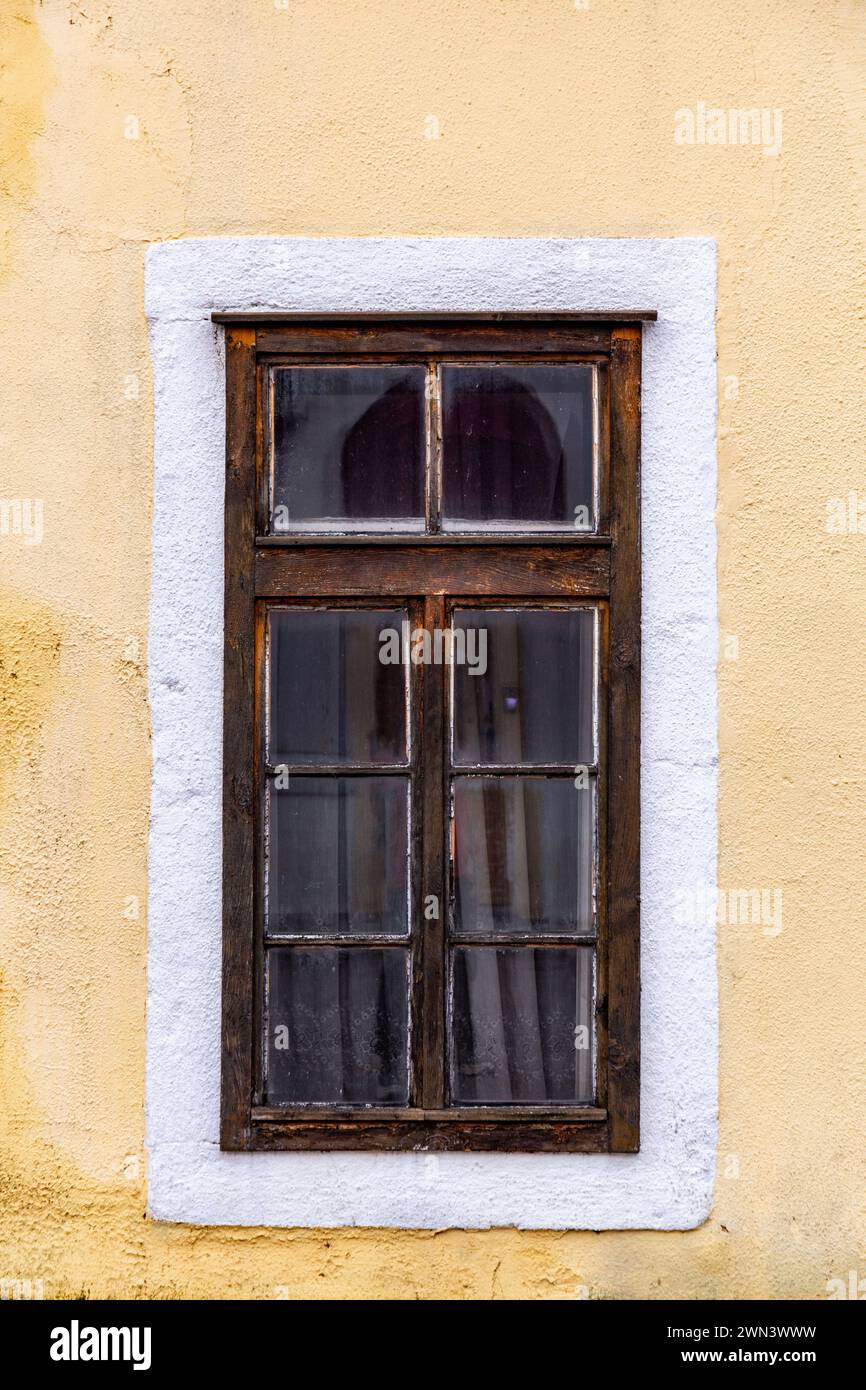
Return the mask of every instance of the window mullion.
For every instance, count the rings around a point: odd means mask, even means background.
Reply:
[[[440,1109],[444,1106],[444,1057],[445,1047],[444,952],[446,904],[445,867],[445,691],[446,665],[429,662],[419,668],[422,674],[422,708],[419,777],[422,793],[423,844],[420,909],[416,928],[419,938],[420,989],[417,993],[420,1011],[416,1024],[420,1034],[422,1062],[421,1071],[420,1104],[425,1110]],[[445,627],[445,604],[442,595],[425,597],[423,604],[423,626],[431,633]]]
[[[426,491],[426,532],[437,534],[441,532],[441,512],[442,508],[441,489],[442,470],[441,461],[442,438],[441,425],[441,401],[439,367],[435,360],[427,365],[426,392],[426,446],[425,469]]]

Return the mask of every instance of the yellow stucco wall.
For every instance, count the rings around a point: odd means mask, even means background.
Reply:
[[[582,1285],[594,1296],[824,1296],[827,1279],[866,1272],[866,1008],[864,621],[866,535],[827,533],[827,500],[866,490],[856,405],[863,374],[856,307],[863,256],[863,5],[857,0],[589,0],[286,0],[43,0],[2,0],[3,235],[0,256],[2,497],[44,500],[44,541],[0,535],[0,811],[2,922],[0,997],[0,1278],[44,1278],[46,1296],[405,1296],[571,1298]],[[752,926],[719,928],[721,1031],[719,1176],[713,1217],[693,1233],[579,1233],[206,1230],[156,1224],[146,1219],[143,1108],[149,727],[145,680],[151,504],[152,403],[143,297],[143,255],[148,242],[186,236],[257,234],[715,235],[719,245],[719,607],[729,657],[720,661],[720,885],[783,889],[784,931],[773,937]],[[697,105],[782,110],[782,152],[676,144],[673,112]]]

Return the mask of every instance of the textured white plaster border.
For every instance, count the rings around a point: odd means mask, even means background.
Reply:
[[[716,1137],[717,1010],[714,926],[680,924],[672,904],[681,888],[715,884],[716,841],[715,338],[715,243],[705,239],[362,239],[240,238],[192,240],[153,245],[147,253],[146,290],[155,394],[155,482],[149,664],[153,762],[149,871],[147,1090],[148,1205],[153,1218],[195,1224],[433,1228],[507,1226],[554,1229],[689,1228],[705,1220],[711,1208]],[[642,1064],[642,1150],[635,1156],[369,1153],[224,1153],[219,1150],[221,866],[221,779],[224,421],[223,334],[208,319],[213,308],[262,308],[316,311],[506,310],[656,307],[660,320],[645,329],[643,384]]]

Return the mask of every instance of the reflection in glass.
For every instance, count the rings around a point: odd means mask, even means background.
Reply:
[[[487,1103],[592,1102],[594,1093],[593,1028],[593,949],[589,947],[473,947],[456,947],[453,953],[453,1099],[456,1104]]]
[[[272,763],[390,763],[406,761],[406,667],[399,664],[384,664],[379,658],[383,643],[381,634],[390,628],[400,632],[406,610],[355,610],[272,609],[269,616],[270,708],[268,758]]]
[[[408,777],[310,777],[291,775],[288,788],[278,789],[273,778],[268,785],[267,899],[269,932],[279,933],[295,932],[308,935],[338,935],[405,934],[408,930]]]
[[[454,856],[455,930],[459,935],[537,932],[551,934],[593,931],[594,811],[593,785],[576,788],[574,778],[486,777],[454,779]]]
[[[322,947],[313,949],[275,948],[268,953],[267,990],[267,1098],[268,1103],[347,1103],[381,1105],[408,1104],[408,951],[401,949]]]
[[[591,764],[595,757],[593,721],[595,610],[587,609],[456,610],[453,626],[486,630],[486,672],[474,675],[467,665],[454,665],[455,716],[454,761],[456,765]]]
[[[389,523],[400,522],[399,529],[423,529],[424,510],[425,402],[425,371],[423,367],[366,366],[274,368],[273,374],[273,413],[274,459],[272,531],[389,529]]]
[[[441,369],[443,430],[443,523],[446,529],[466,529],[467,525],[508,524],[589,530],[594,526],[593,427],[593,369],[590,365],[543,364],[446,366]]]

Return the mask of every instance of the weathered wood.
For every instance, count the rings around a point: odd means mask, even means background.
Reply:
[[[221,1146],[228,1149],[247,1147],[253,1081],[254,917],[255,844],[254,627],[253,563],[255,532],[256,371],[253,329],[241,328],[227,333],[226,357],[225,628],[223,760],[223,912]]]
[[[625,327],[614,332],[611,370],[612,488],[611,507],[612,560],[610,610],[608,765],[609,807],[607,846],[608,1106],[610,1113],[611,1149],[624,1153],[639,1149],[640,971],[639,967],[640,859],[640,637],[641,605],[639,483],[640,449],[640,381],[641,329]]]
[[[252,1122],[256,1124],[295,1121],[327,1123],[397,1121],[418,1123],[422,1122],[463,1121],[470,1123],[494,1123],[513,1124],[516,1114],[529,1118],[535,1123],[604,1123],[609,1116],[604,1108],[580,1105],[562,1105],[494,1106],[432,1108],[368,1107],[335,1106],[329,1107],[257,1106],[252,1110]]]
[[[425,815],[426,791],[424,717],[425,669],[421,666],[410,665],[409,751],[412,770],[411,795],[410,874],[410,938],[411,976],[409,1010],[410,1074],[410,1103],[415,1106],[423,1102],[425,1065],[424,1006],[424,970],[426,945],[424,937],[423,896],[425,890]],[[409,602],[409,620],[413,630],[424,624],[424,599],[414,599]]]
[[[241,324],[252,325],[277,323],[291,325],[344,323],[351,326],[360,323],[371,325],[401,323],[439,323],[445,326],[457,323],[502,324],[516,324],[546,321],[554,324],[579,322],[626,323],[657,320],[657,309],[636,309],[632,310],[544,310],[491,312],[485,311],[393,313],[371,311],[351,314],[281,310],[224,310],[211,312],[212,321],[223,324]]]
[[[465,549],[408,546],[378,551],[363,547],[258,549],[255,562],[255,589],[257,596],[273,598],[310,595],[402,596],[408,594],[533,597],[540,596],[606,597],[609,588],[610,550],[602,547],[552,553],[539,545],[503,550],[494,544],[481,544]]]
[[[328,1124],[319,1122],[256,1124],[250,1147],[266,1150],[316,1150],[333,1151],[358,1149],[442,1152],[452,1151],[605,1152],[609,1147],[606,1123],[578,1122],[536,1123],[530,1119],[514,1121],[511,1125],[481,1122],[467,1123],[450,1119],[439,1122],[361,1121]]]
[[[482,324],[453,325],[420,322],[410,325],[381,323],[355,324],[267,326],[257,329],[257,351],[272,356],[320,356],[326,354],[333,357],[398,355],[417,358],[474,356],[509,357],[532,356],[546,359],[555,355],[607,354],[610,349],[610,327],[589,322],[562,323]]]
[[[230,1149],[370,1149],[570,1152],[635,1151],[639,1142],[639,716],[640,560],[638,507],[640,319],[656,315],[636,312],[600,316],[420,316],[410,319],[275,315],[213,315],[227,324],[226,631],[224,746],[224,874],[222,1147]],[[269,604],[284,602],[305,606],[406,603],[413,626],[446,627],[452,604],[569,606],[581,598],[598,604],[600,629],[598,800],[597,1105],[447,1107],[446,940],[448,877],[447,667],[411,667],[411,757],[408,765],[369,771],[411,777],[412,962],[410,1108],[262,1106],[261,1010],[264,949],[260,803],[268,774],[256,711],[263,709],[263,633]],[[267,449],[268,355],[370,361],[402,354],[428,360],[464,352],[494,358],[591,356],[599,363],[599,534],[555,533],[269,536]],[[543,938],[529,932],[490,940],[541,947],[592,941],[591,933]],[[571,768],[522,764],[512,769],[458,769],[455,775],[571,774]],[[432,525],[437,515],[438,469],[428,472],[427,514]],[[294,775],[349,775],[362,769],[296,767]],[[267,944],[324,945],[324,939],[279,934]],[[423,905],[428,897],[438,898],[439,918],[426,918]]]
[[[445,966],[444,962],[446,913],[445,844],[446,804],[445,767],[445,667],[428,664],[424,669],[422,692],[423,858],[422,912],[417,926],[422,938],[420,1001],[422,1012],[419,1023],[422,1038],[423,1064],[423,1084],[419,1099],[423,1107],[430,1109],[443,1106],[445,1097]],[[427,631],[444,630],[446,626],[445,604],[441,597],[428,597],[424,601],[423,620]],[[435,901],[436,915],[429,918],[423,908]]]

